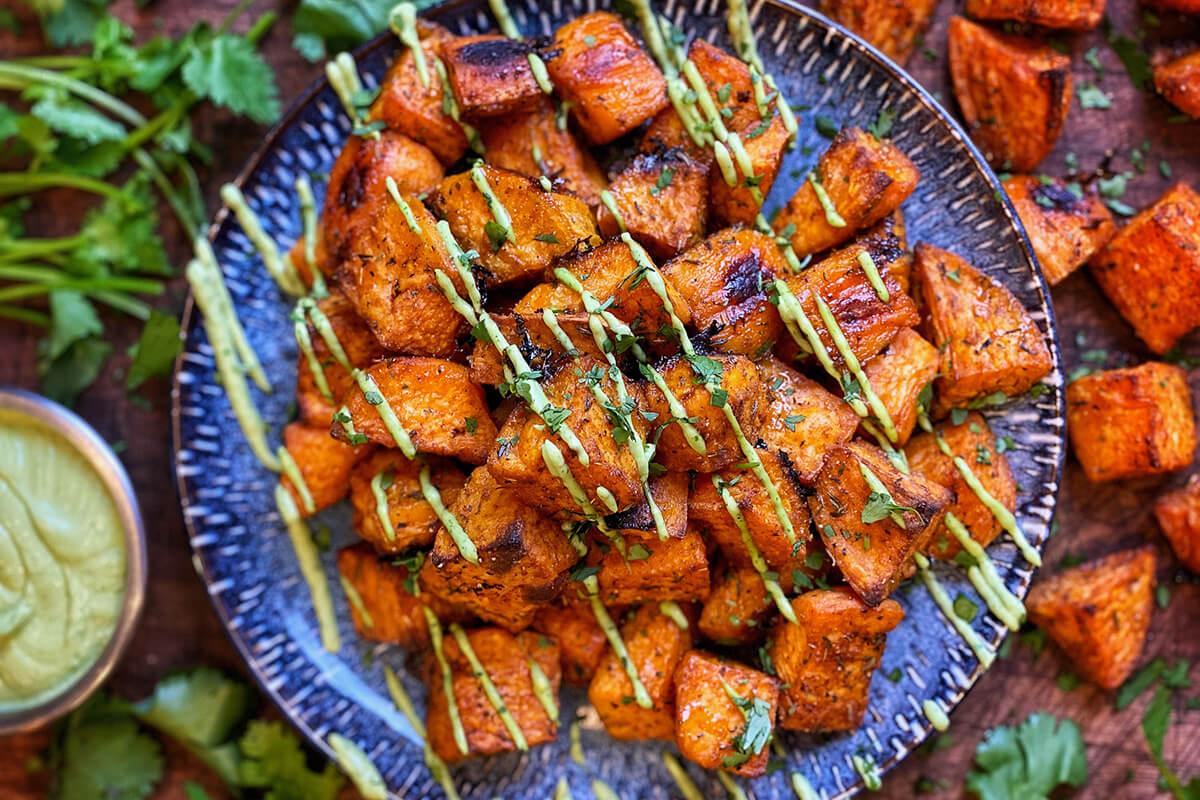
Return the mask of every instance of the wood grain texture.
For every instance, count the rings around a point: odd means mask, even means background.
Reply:
[[[82,397],[77,409],[110,441],[126,443],[122,458],[137,489],[149,532],[150,576],[147,611],[132,646],[111,684],[114,692],[140,697],[168,670],[207,663],[245,674],[192,569],[172,477],[168,438],[169,408],[168,381],[156,380],[131,399],[109,374]],[[1018,721],[1039,708],[1079,721],[1088,745],[1091,781],[1077,796],[1140,798],[1162,797],[1141,736],[1140,717],[1148,696],[1119,714],[1113,711],[1111,694],[1084,685],[1065,693],[1054,682],[1070,665],[1051,647],[1037,657],[1018,646],[1008,659],[1000,659],[953,714],[948,745],[933,755],[914,754],[885,779],[880,798],[908,798],[923,775],[943,783],[946,788],[932,797],[958,797],[976,745],[986,728]],[[1131,169],[1130,150],[1150,142],[1146,173],[1136,176],[1123,200],[1136,208],[1152,202],[1169,184],[1157,171],[1160,158],[1170,163],[1174,176],[1200,187],[1200,123],[1172,124],[1176,112],[1155,96],[1136,91],[1100,31],[1056,38],[1071,50],[1076,84],[1096,82],[1114,98],[1111,111],[1083,110],[1074,100],[1063,136],[1041,170],[1049,174],[1064,175],[1067,153],[1074,153],[1084,174],[1103,165],[1117,171]],[[1160,549],[1159,581],[1173,586],[1170,607],[1156,613],[1143,660],[1200,656],[1195,616],[1200,608],[1200,582],[1178,568],[1152,518],[1149,503],[1163,489],[1181,483],[1185,476],[1100,487],[1089,484],[1069,458],[1058,515],[1059,529],[1047,548],[1048,570],[1067,554],[1093,556],[1148,541]],[[1107,349],[1110,367],[1145,360],[1150,356],[1083,270],[1062,283],[1053,292],[1068,372],[1083,350]],[[197,119],[197,138],[210,143],[221,158],[203,177],[210,207],[215,207],[217,187],[234,174],[261,139],[261,130],[208,108]],[[178,35],[199,18],[215,23],[234,3],[230,0],[202,3],[162,0],[146,10],[122,0],[114,7],[144,38],[159,31]],[[0,740],[0,797],[27,800],[46,795],[46,775],[27,770],[29,759],[46,746],[48,732]],[[0,384],[36,388],[35,331],[7,324],[0,328]],[[319,67],[302,61],[290,47],[291,32],[285,17],[263,44],[269,59],[276,67],[283,99],[290,100],[321,73]],[[1200,712],[1179,708],[1167,742],[1167,758],[1184,777],[1200,772]],[[218,798],[217,784],[188,755],[168,746],[169,774],[154,798],[180,798],[184,781],[198,779]],[[930,58],[917,51],[907,65],[915,76],[953,110],[944,56]],[[1149,41],[1164,44],[1200,41],[1200,24],[1163,15],[1161,27],[1148,29]],[[0,58],[41,51],[36,24],[27,23],[23,35],[0,34]],[[1141,24],[1136,0],[1109,0],[1109,14],[1116,30],[1132,34]],[[57,208],[35,219],[38,236],[66,232],[55,226],[73,197],[47,196],[40,208]],[[944,53],[946,23],[958,4],[943,0],[925,42],[928,53]],[[120,354],[136,337],[138,327],[116,317],[106,318]],[[178,311],[184,295],[183,281],[176,281],[163,305]],[[1106,72],[1100,77],[1082,56],[1095,46]],[[1200,336],[1185,339],[1185,351],[1200,356]],[[186,244],[173,235],[173,255],[178,261],[186,254]],[[273,0],[256,4],[257,12],[292,4]],[[1200,371],[1192,370],[1193,390],[1200,390]],[[115,357],[112,370],[127,366],[127,359]]]

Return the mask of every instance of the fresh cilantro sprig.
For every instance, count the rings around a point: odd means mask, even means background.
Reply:
[[[351,49],[387,29],[390,13],[397,0],[356,0],[350,3],[343,0],[301,0],[294,14],[292,25],[295,34],[293,45],[300,54],[310,61],[320,61],[330,53]],[[420,9],[433,5],[436,0],[416,0],[415,5]]]
[[[1043,712],[1037,712],[1015,727],[999,726],[990,731],[976,749],[975,768],[967,774],[966,787],[982,800],[1020,800],[1037,797],[1048,797],[1055,788],[1064,785],[1079,787],[1087,780],[1088,770],[1085,746],[1078,726],[1072,720],[1060,720]]]

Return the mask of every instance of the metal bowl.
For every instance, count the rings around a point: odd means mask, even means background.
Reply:
[[[0,735],[27,732],[45,725],[77,708],[107,679],[132,639],[144,603],[147,567],[147,557],[143,522],[133,487],[123,466],[111,448],[85,420],[59,404],[33,393],[18,389],[0,387],[0,409],[19,412],[59,434],[82,455],[100,476],[115,504],[124,530],[124,542],[127,554],[124,596],[121,612],[108,644],[94,663],[83,673],[40,704],[9,712],[0,712]]]

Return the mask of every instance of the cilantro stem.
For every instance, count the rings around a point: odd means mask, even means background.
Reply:
[[[91,294],[102,292],[132,292],[150,294],[161,294],[164,286],[161,282],[142,279],[108,277],[97,279],[66,279],[33,281],[17,285],[0,288],[0,302],[24,299],[40,296],[58,289],[69,289]],[[8,277],[0,274],[0,278]]]
[[[50,321],[48,315],[41,312],[16,306],[0,305],[0,318],[5,318],[40,326],[47,327]]]
[[[103,291],[89,292],[93,298],[111,307],[128,315],[144,321],[148,319],[152,308],[142,301],[130,296],[117,292]]]
[[[6,242],[0,242],[0,263],[31,258],[40,258],[66,251],[72,250],[84,244],[86,240],[82,234],[71,236],[54,238],[26,239],[13,240]]]
[[[131,106],[107,93],[79,80],[51,71],[9,62],[0,62],[0,88],[25,89],[32,85],[40,83],[64,89],[101,107],[130,124],[140,126],[146,123],[146,118]]]
[[[200,223],[197,217],[193,215],[193,208],[188,207],[155,160],[143,150],[139,148],[133,152],[134,159],[149,175],[170,206],[177,219],[190,237],[200,232]],[[186,162],[181,159],[181,170],[189,184],[189,189],[193,187],[194,172]]]
[[[87,69],[95,64],[89,58],[81,56],[57,55],[44,55],[42,56],[33,56],[13,59],[9,62],[22,66],[46,69]]]
[[[107,197],[119,197],[122,193],[121,188],[95,179],[69,173],[29,172],[16,172],[0,173],[0,197],[23,194],[54,188],[72,188],[90,192]]]

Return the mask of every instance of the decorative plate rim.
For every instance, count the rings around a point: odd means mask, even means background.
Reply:
[[[1041,554],[1050,535],[1049,526],[1058,508],[1066,457],[1065,393],[1058,326],[1050,289],[1026,231],[1002,183],[956,118],[904,68],[856,33],[798,0],[750,0],[750,14],[752,21],[765,5],[776,6],[800,21],[825,27],[824,39],[832,33],[845,38],[845,43],[886,74],[889,80],[899,84],[946,127],[999,202],[1040,299],[1053,369],[1041,380],[1049,380],[1053,388],[1058,450],[1051,473],[1052,490],[1043,485],[1033,497],[1049,498],[1051,512],[1046,535],[1033,546]],[[303,737],[325,757],[336,764],[336,753],[271,686],[248,642],[235,632],[228,607],[209,590],[207,595],[226,637],[233,645],[259,689]],[[188,508],[196,502],[189,492],[187,479],[180,473],[178,458],[182,445],[181,383],[179,377],[187,352],[186,348],[176,357],[172,373],[170,428],[172,473],[194,568],[207,589],[215,581],[209,564],[192,543],[198,532]],[[230,182],[242,189],[300,114],[330,86],[327,76],[320,75],[299,92]],[[897,752],[876,766],[881,777],[893,769],[930,736],[934,726],[919,715],[905,752]],[[977,660],[975,667],[949,697],[947,715],[955,711],[989,668]],[[465,9],[483,6],[483,0],[447,0],[418,12],[422,17],[435,20]],[[351,51],[356,63],[395,42],[393,33],[385,31]],[[181,338],[185,342],[198,322],[194,297],[189,288],[181,317]],[[223,204],[215,213],[203,236],[212,245],[230,218],[230,209]],[[1040,567],[1031,566],[1027,577],[1018,575],[1017,598],[1024,600]],[[862,776],[854,775],[855,780],[831,800],[851,797],[864,789]],[[1002,627],[986,643],[996,647],[1012,632]]]

